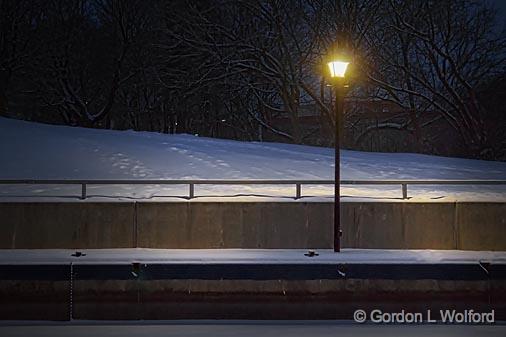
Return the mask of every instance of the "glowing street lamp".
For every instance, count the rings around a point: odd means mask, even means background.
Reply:
[[[344,78],[349,62],[334,60],[335,61],[328,62],[328,65],[330,73],[331,78]]]
[[[340,240],[342,233],[341,228],[340,213],[340,132],[342,111],[344,80],[349,63],[346,60],[335,59],[328,62],[329,71],[335,90],[335,181],[334,186],[335,190],[334,194],[334,251],[339,252],[341,247]]]

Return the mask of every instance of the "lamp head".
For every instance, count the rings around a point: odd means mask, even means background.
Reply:
[[[349,62],[342,60],[336,59],[329,62],[328,63],[329,70],[330,72],[330,76],[333,78],[344,78],[346,73],[347,68],[349,64]]]

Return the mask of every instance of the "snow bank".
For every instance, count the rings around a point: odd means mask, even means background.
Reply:
[[[333,179],[334,165],[333,149],[326,148],[274,143],[244,142],[198,137],[184,134],[172,135],[145,132],[100,130],[48,125],[0,118],[0,179],[249,179]],[[352,151],[342,151],[341,165],[342,179],[506,179],[506,163],[441,157],[406,153],[375,153]],[[430,200],[477,200],[506,201],[506,186],[411,186],[409,190],[411,201]],[[294,186],[197,186],[197,200],[287,200],[294,195]],[[92,197],[88,200],[111,199],[121,200],[126,199],[185,200],[173,197],[187,195],[187,186],[136,186],[90,186],[88,192]],[[79,186],[21,186],[5,185],[0,187],[0,201],[40,198],[74,200],[80,195]],[[341,187],[346,200],[397,200],[401,195],[399,186],[348,186]],[[303,201],[320,200],[332,200],[333,189],[329,186],[303,187]]]

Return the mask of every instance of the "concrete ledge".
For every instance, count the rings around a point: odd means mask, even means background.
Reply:
[[[333,204],[328,202],[142,202],[4,203],[0,203],[0,248],[115,248],[126,247],[173,248],[331,248],[333,240]],[[459,203],[435,202],[344,202],[342,210],[343,247],[354,248],[425,249],[493,250],[506,251],[506,203],[463,202]]]
[[[505,253],[490,252],[440,251],[344,250],[339,255],[329,250],[320,250],[320,256],[310,258],[303,255],[304,251],[268,250],[207,250],[168,251],[153,249],[120,249],[102,251],[86,250],[87,256],[71,257],[72,250],[2,251],[0,266],[0,319],[62,320],[81,319],[91,320],[144,319],[351,319],[355,309],[371,310],[379,309],[389,312],[423,312],[429,309],[437,313],[439,309],[456,309],[460,311],[471,308],[476,311],[487,312],[494,310],[496,320],[506,320],[506,272]],[[43,256],[38,261],[32,256]],[[180,260],[170,258],[179,255]]]

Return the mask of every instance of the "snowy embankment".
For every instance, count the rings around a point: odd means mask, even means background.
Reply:
[[[144,132],[99,130],[47,125],[0,118],[0,179],[333,179],[334,165],[333,149],[325,148],[274,143],[243,142],[205,138],[188,135],[168,135]],[[343,179],[506,179],[506,163],[400,153],[375,153],[351,151],[342,151],[341,167]],[[471,200],[506,201],[506,186],[409,186],[410,201],[443,200]],[[89,201],[136,199],[169,200],[186,200],[178,197],[188,195],[188,186],[171,186],[116,185],[112,186],[88,186]],[[196,186],[196,200],[291,200],[294,194],[294,186]],[[0,185],[0,201],[46,199],[76,200],[80,192],[80,186]],[[399,200],[401,194],[399,186],[356,186],[346,185],[341,188],[346,200]],[[303,186],[303,201],[332,200],[333,190],[331,186]]]

